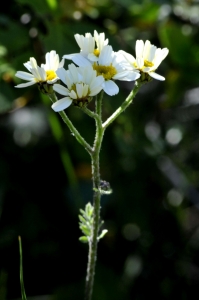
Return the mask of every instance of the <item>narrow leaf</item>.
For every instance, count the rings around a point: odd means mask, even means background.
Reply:
[[[23,275],[23,270],[22,255],[22,245],[21,238],[22,237],[18,236],[19,243],[19,247],[20,261],[20,276],[21,292],[22,300],[27,300],[24,286]]]
[[[103,238],[108,231],[109,230],[104,229],[98,237],[98,240]]]
[[[88,238],[84,236],[83,236],[79,238],[80,241],[84,243],[88,243]]]

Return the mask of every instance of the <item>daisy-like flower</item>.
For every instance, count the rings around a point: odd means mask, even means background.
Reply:
[[[91,65],[84,67],[77,67],[73,64],[69,64],[67,72],[64,68],[60,68],[57,72],[62,82],[66,84],[67,88],[59,84],[54,84],[53,87],[54,91],[66,97],[59,100],[52,105],[52,109],[56,112],[62,111],[68,107],[73,103],[75,105],[80,107],[85,106],[91,101],[93,96],[97,95],[102,89],[102,85],[104,81],[103,76],[97,76],[97,72],[93,69]]]
[[[24,64],[24,65],[28,70],[30,73],[22,71],[18,71],[15,75],[17,77],[24,80],[27,80],[28,82],[20,84],[17,85],[16,88],[22,88],[36,84],[38,84],[41,91],[45,93],[48,93],[48,85],[51,85],[55,83],[59,78],[56,73],[59,68],[63,67],[64,63],[63,59],[60,63],[59,59],[59,55],[55,53],[57,52],[53,50],[52,51],[45,54],[46,62],[45,64],[41,64],[41,67],[37,66],[37,61],[32,56],[29,61],[25,63]]]
[[[160,64],[168,54],[169,50],[166,48],[161,49],[151,44],[148,40],[144,43],[143,40],[137,40],[135,49],[136,51],[136,58],[130,54],[122,50],[118,51],[122,54],[133,70],[139,70],[142,74],[142,72],[146,73],[153,78],[162,81],[166,79],[162,76],[156,73],[155,70],[157,69]]]
[[[102,75],[104,78],[103,88],[106,93],[111,96],[116,94],[120,91],[118,87],[114,81],[116,80],[129,81],[133,81],[139,78],[140,76],[139,71],[135,70],[131,70],[128,63],[127,62],[121,54],[113,51],[111,46],[107,45],[103,47],[102,51],[101,51],[97,62],[91,62],[83,56],[79,57],[77,65],[84,66],[92,65],[93,69],[96,71],[98,76]]]
[[[102,50],[108,43],[108,39],[105,40],[105,34],[103,33],[98,34],[98,33],[95,29],[93,37],[90,33],[86,33],[85,36],[79,34],[75,34],[74,36],[78,45],[79,45],[80,49],[80,53],[76,53],[68,55],[64,55],[63,58],[67,59],[71,59],[74,63],[78,64],[80,58],[81,61],[81,56],[82,56],[93,62],[98,61],[99,57],[100,54]]]

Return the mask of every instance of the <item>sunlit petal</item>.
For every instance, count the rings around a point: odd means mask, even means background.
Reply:
[[[62,111],[71,105],[72,101],[69,97],[64,97],[66,98],[63,98],[52,104],[54,105],[51,106],[54,111],[57,112]]]

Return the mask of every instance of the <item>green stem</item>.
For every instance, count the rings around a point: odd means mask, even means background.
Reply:
[[[97,98],[96,96],[96,102],[95,113],[85,108],[82,110],[91,117],[95,119],[96,125],[96,133],[93,148],[86,142],[76,129],[63,111],[59,113],[64,121],[67,125],[76,138],[79,143],[83,145],[83,146],[91,156],[92,168],[93,192],[94,190],[93,199],[93,220],[92,233],[91,237],[89,241],[89,248],[87,270],[85,292],[85,300],[91,300],[92,298],[95,270],[97,254],[98,234],[99,230],[100,216],[100,202],[101,198],[100,185],[101,182],[100,177],[100,159],[99,161],[101,147],[105,129],[131,104],[135,96],[139,90],[143,83],[138,80],[135,84],[134,88],[126,99],[120,107],[102,124],[102,120],[101,116],[102,110],[102,106],[103,90]],[[55,94],[50,94],[49,96],[53,102],[57,101]]]
[[[95,119],[95,120],[100,118],[99,117],[95,112],[94,112],[90,110],[86,107],[82,107],[81,110],[87,114],[89,116]]]
[[[92,296],[94,279],[95,273],[95,269],[97,254],[98,235],[100,219],[100,202],[101,198],[100,187],[100,171],[99,156],[104,133],[102,126],[101,113],[101,109],[103,93],[102,91],[99,97],[100,98],[96,98],[96,113],[99,117],[95,119],[96,121],[96,133],[93,150],[93,154],[91,155],[92,167],[93,189],[94,189],[93,202],[94,211],[93,212],[93,221],[92,234],[91,238],[89,242],[89,252],[88,257],[87,274],[86,279],[85,296],[85,300],[91,300]]]
[[[134,82],[136,83],[135,84],[134,89],[131,91],[129,95],[119,108],[102,124],[102,126],[104,130],[120,115],[132,102],[135,96],[139,90],[140,88],[144,83],[139,81]]]
[[[68,117],[65,113],[64,111],[60,111],[59,113],[62,118],[64,122],[68,127],[73,134],[77,140],[86,150],[91,156],[93,151],[92,148],[85,140],[77,130],[72,123]],[[53,94],[48,94],[49,97],[52,101],[54,104],[57,100],[57,98],[55,94],[56,93],[51,93]]]

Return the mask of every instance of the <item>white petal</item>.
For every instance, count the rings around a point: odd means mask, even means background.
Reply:
[[[37,66],[37,62],[34,57],[31,57],[29,63],[30,61],[30,64],[32,68],[36,68],[37,70],[38,64]],[[24,63],[24,65],[25,65],[25,64]]]
[[[162,60],[165,59],[166,56],[168,55],[169,51],[167,48],[163,48],[162,51]]]
[[[150,52],[151,44],[149,40],[147,40],[144,45],[143,56],[144,59],[148,60],[148,57]]]
[[[77,68],[74,64],[70,64],[68,67],[70,74],[72,78],[73,83],[77,83],[79,81],[78,66]]]
[[[91,90],[96,88],[97,87],[102,87],[102,85],[104,81],[104,77],[100,75],[100,76],[95,77],[90,84],[90,88]]]
[[[154,58],[156,53],[157,47],[153,45],[151,45],[149,53],[147,58],[146,59],[151,62],[152,62]]]
[[[150,72],[148,73],[152,78],[162,81],[166,80],[165,79],[164,77],[154,72]]]
[[[92,81],[93,78],[96,78],[96,71],[94,71],[91,65],[90,66],[84,67],[79,67],[79,70],[78,70],[82,77],[82,81],[89,85]]]
[[[64,66],[64,62],[65,62],[63,58],[59,64],[59,67],[57,68],[62,68]]]
[[[86,66],[91,64],[84,56],[78,53],[75,54],[67,55],[62,56],[67,59],[71,59],[73,62],[79,66]]]
[[[25,63],[24,62],[24,66],[29,70],[30,73],[32,68],[32,67],[30,63],[30,61],[29,61]]]
[[[76,89],[78,98],[82,98],[83,94],[83,84],[82,83],[78,83],[77,85],[76,83]]]
[[[66,72],[66,75],[65,82],[69,90],[70,90],[73,84],[73,79],[71,74],[68,69]]]
[[[94,87],[93,90],[92,88],[89,94],[89,96],[94,96],[98,94],[102,89],[102,86],[96,86],[98,87]]]
[[[169,50],[167,48],[159,49],[161,48],[157,49],[155,57],[153,62],[154,64],[154,69],[157,69],[160,64],[164,58],[168,55]]]
[[[58,76],[57,78],[56,76],[55,78],[51,80],[47,80],[48,85],[49,84],[53,84],[59,80]]]
[[[146,67],[141,70],[146,73],[147,73],[153,70],[155,70],[150,67]]]
[[[79,53],[74,53],[72,54],[64,55],[63,58],[66,59],[72,60],[72,59],[75,55],[79,55]]]
[[[66,73],[67,71],[63,68],[59,68],[56,72],[58,76],[64,84],[65,82],[66,84]]]
[[[103,86],[104,91],[109,95],[112,96],[118,94],[119,90],[118,86],[111,80],[107,81],[105,81],[102,86]]]
[[[98,61],[99,58],[95,55],[93,53],[89,53],[87,57],[90,61],[94,62]]]
[[[34,79],[34,76],[31,74],[26,72],[20,71],[19,71],[14,75],[17,77],[24,80],[28,80],[29,81]]]
[[[122,54],[125,59],[131,64],[134,64],[132,63],[136,62],[135,58],[133,58],[135,57],[130,54],[122,50],[121,50],[117,52],[121,53],[119,54]]]
[[[71,90],[69,94],[70,98],[75,99],[77,99],[77,95],[75,91],[73,90]]]
[[[88,95],[89,86],[85,84],[83,86],[82,96],[85,97]]]
[[[139,72],[129,71],[124,71],[122,72],[121,72],[115,75],[113,78],[114,79],[126,81],[133,81],[139,78],[140,76]]]
[[[53,86],[53,90],[62,95],[67,96],[69,92],[68,89],[63,86],[59,84],[54,84]]]
[[[90,60],[88,60],[80,54],[76,55],[74,58],[73,56],[73,60],[72,58],[73,62],[79,66],[89,66],[92,64],[88,61]]]
[[[98,50],[99,48],[100,53],[105,45],[106,46],[108,43],[108,39],[105,40],[105,36],[104,32],[99,34],[98,33],[95,29],[94,33],[94,37],[97,45]]]
[[[63,98],[52,104],[54,105],[51,106],[54,111],[57,112],[61,111],[65,109],[71,105],[72,101],[69,97],[64,97],[66,98]]]
[[[99,58],[99,64],[105,66],[110,65],[111,61],[112,63],[113,54],[114,54],[113,50],[111,46],[108,45],[104,47],[101,52]]]
[[[30,86],[35,84],[36,82],[35,81],[31,81],[29,82],[20,84],[14,87],[18,88],[22,88]]]
[[[143,40],[137,40],[136,43],[136,50],[135,48],[136,52],[136,59],[138,57],[142,57],[143,55],[144,48],[144,44]]]
[[[144,65],[144,59],[140,57],[137,57],[136,61],[137,63],[137,67],[138,69],[142,69],[142,68]]]

